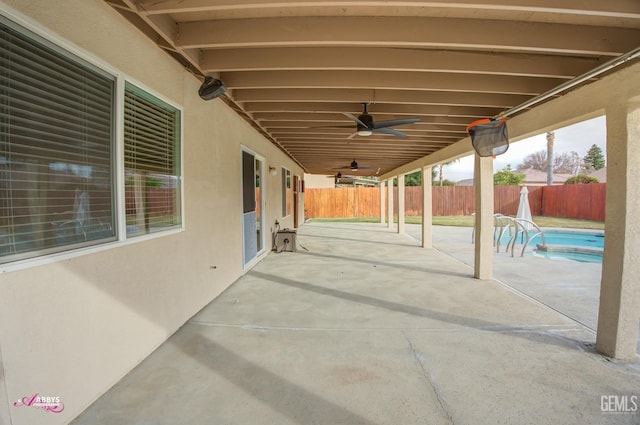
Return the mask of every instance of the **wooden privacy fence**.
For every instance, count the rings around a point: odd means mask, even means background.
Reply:
[[[528,187],[529,192],[528,196],[532,214],[553,217],[560,217],[599,221],[604,221],[606,184],[548,186],[536,186]],[[375,217],[380,215],[380,188],[359,188],[307,189],[305,193],[305,218],[342,218]],[[473,186],[434,186],[432,190],[433,201],[432,212],[434,216],[446,216],[469,215],[475,211],[475,194]],[[494,211],[507,215],[516,215],[519,204],[521,187],[517,186],[494,186]],[[417,216],[422,214],[422,187],[405,187],[405,216]],[[394,187],[394,210],[397,214],[398,202],[397,187]],[[384,203],[386,204],[386,188]]]

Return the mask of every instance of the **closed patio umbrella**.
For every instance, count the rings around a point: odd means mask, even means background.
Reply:
[[[520,193],[520,198],[518,210],[515,218],[521,218],[529,220],[532,220],[531,210],[528,198],[528,190],[526,186],[523,186]],[[534,227],[529,224],[525,222],[523,225],[525,229],[530,230]]]

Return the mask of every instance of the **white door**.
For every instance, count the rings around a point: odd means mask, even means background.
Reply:
[[[253,261],[265,250],[264,236],[264,216],[262,213],[264,209],[263,177],[264,161],[251,152],[244,150],[242,152],[242,186],[243,198],[242,203],[243,209],[242,213],[243,231],[243,263],[245,266]]]

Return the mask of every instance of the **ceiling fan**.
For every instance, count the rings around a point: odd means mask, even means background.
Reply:
[[[376,175],[380,172],[380,168],[379,167],[371,166],[359,166],[355,159],[347,166],[336,167],[332,169],[335,170],[342,170],[347,169],[353,171],[364,170],[369,169],[374,170],[372,169],[377,169]]]
[[[357,135],[362,136],[369,136],[374,133],[378,133],[403,137],[407,137],[407,134],[398,130],[389,127],[401,125],[416,123],[421,120],[418,118],[412,118],[395,120],[391,120],[375,122],[372,115],[369,114],[367,110],[368,103],[363,103],[363,113],[357,117],[356,117],[349,113],[342,113],[348,118],[357,124],[356,131],[349,136],[349,140]]]

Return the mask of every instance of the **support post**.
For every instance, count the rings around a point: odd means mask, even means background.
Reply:
[[[431,167],[423,167],[422,172],[423,197],[422,208],[422,248],[432,248],[432,217],[433,219],[432,208],[433,203],[432,196]]]
[[[380,223],[383,224],[385,223],[385,215],[386,217],[385,210],[385,202],[384,204],[385,198],[384,194],[385,188],[385,182],[381,180],[379,188],[380,194],[379,192],[380,198]]]
[[[620,359],[635,359],[636,355],[640,314],[638,307],[640,303],[640,264],[637,260],[637,248],[640,244],[640,193],[637,189],[640,178],[640,164],[637,160],[640,156],[640,100],[628,105],[624,104],[606,109],[607,135],[607,184],[605,222],[606,232],[601,284],[596,349],[603,354]]]
[[[401,234],[405,233],[405,174],[401,174],[397,176],[398,182],[398,226],[397,233]]]
[[[393,178],[387,180],[387,203],[388,227],[390,230],[393,226],[393,217],[394,219],[393,210]]]
[[[474,277],[485,280],[493,278],[493,228],[494,224],[493,211],[493,161],[491,157],[481,157],[476,154],[475,159],[474,179],[475,177],[475,204],[476,208],[475,223],[475,247]]]

